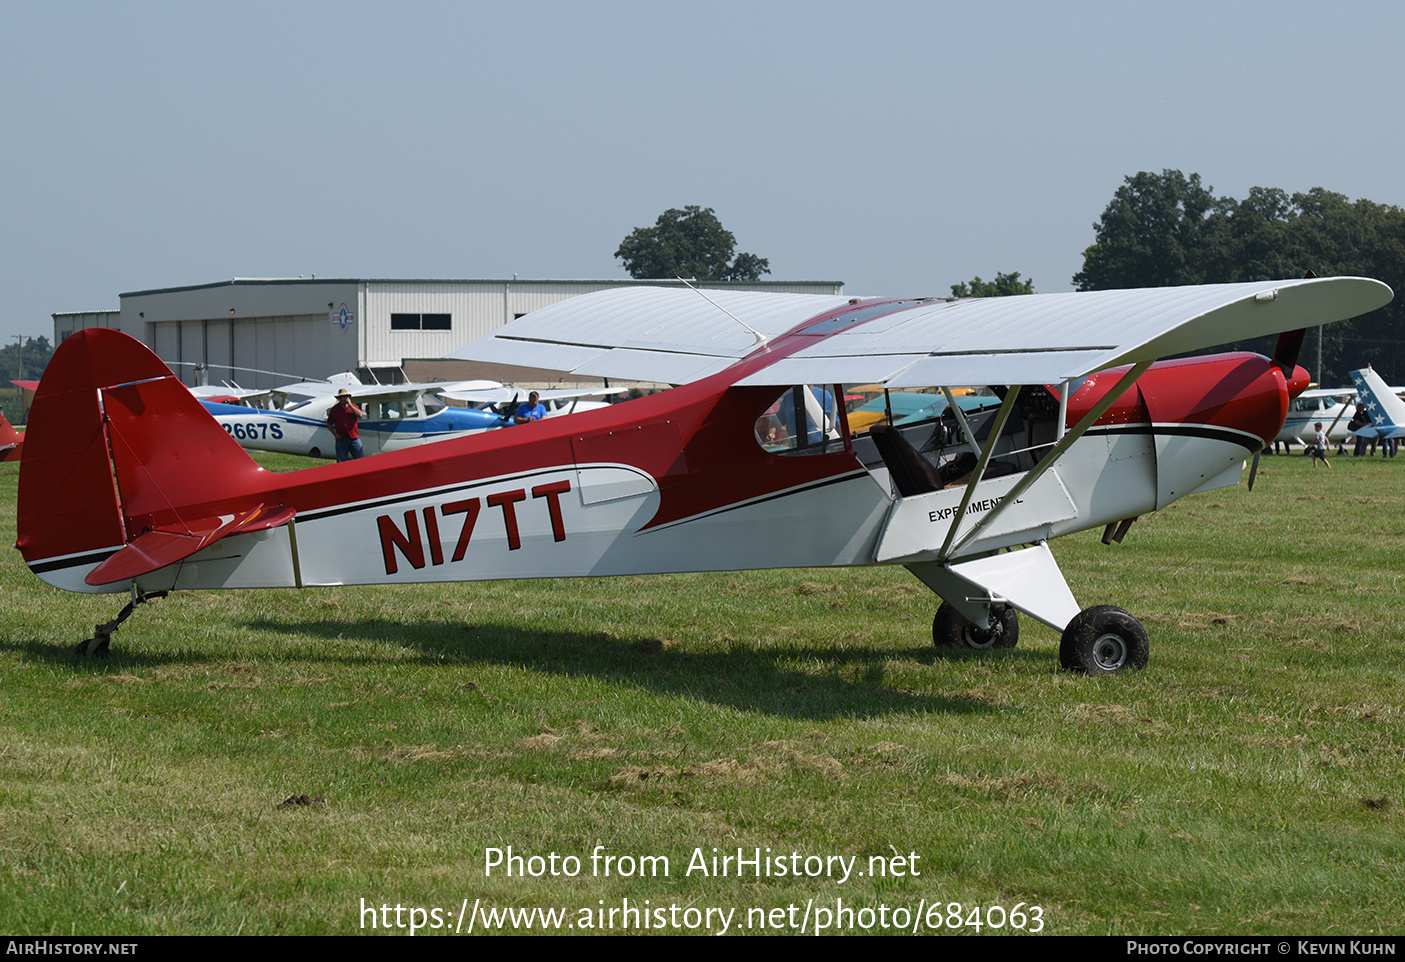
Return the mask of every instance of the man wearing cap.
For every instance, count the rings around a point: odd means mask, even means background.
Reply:
[[[520,404],[511,420],[516,424],[523,424],[543,418],[546,414],[546,408],[539,402],[540,394],[533,390],[529,395],[527,402]]]
[[[347,389],[343,388],[337,392],[337,399],[327,415],[327,423],[336,439],[336,457],[338,462],[364,457],[363,445],[359,439],[358,421],[366,415],[353,401]]]

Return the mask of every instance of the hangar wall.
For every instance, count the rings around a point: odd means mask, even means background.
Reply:
[[[394,381],[406,359],[438,359],[537,308],[592,291],[639,285],[681,286],[679,281],[583,280],[322,279],[324,278],[236,279],[209,284],[121,293],[119,311],[54,314],[55,343],[79,328],[97,326],[116,327],[148,345],[189,384],[199,383],[201,369],[208,383],[235,382],[244,387],[272,387],[299,378],[323,378],[346,370]],[[843,294],[842,281],[788,282],[704,282],[701,287],[795,293]]]
[[[358,368],[355,350],[338,350],[355,344],[338,344],[336,336],[327,337],[327,314],[151,322],[145,340],[188,384],[198,365],[206,367],[208,384],[230,380],[248,386],[262,386],[259,371],[281,383],[316,370],[320,376]]]
[[[52,342],[55,346],[76,330],[93,327],[120,328],[120,311],[112,310],[98,311],[62,312],[51,314],[54,325],[54,336]]]
[[[358,281],[272,280],[236,280],[214,284],[120,294],[121,330],[147,343],[188,384],[197,383],[197,365],[205,365],[209,384],[231,380],[247,387],[269,387],[301,377],[319,378],[360,367],[360,286]],[[336,319],[340,306],[345,304],[351,321],[340,325]]]

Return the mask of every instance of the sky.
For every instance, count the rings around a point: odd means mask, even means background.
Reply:
[[[949,295],[951,284],[1017,270],[1041,292],[1069,291],[1099,216],[1125,177],[1142,170],[1197,172],[1216,194],[1242,198],[1252,186],[1329,190],[1403,207],[1405,4],[1344,2],[1012,3],[864,2],[441,2],[40,3],[0,0],[0,285],[0,337],[52,335],[52,312],[117,309],[121,292],[251,277],[484,278],[624,278],[619,241],[669,208],[712,207],[741,249],[770,259],[771,280],[840,280],[855,295]]]

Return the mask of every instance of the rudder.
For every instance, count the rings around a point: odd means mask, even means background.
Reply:
[[[225,432],[155,354],[134,338],[113,330],[92,327],[72,334],[58,347],[38,387],[30,415],[20,471],[16,545],[32,569],[52,584],[83,591],[81,574],[152,529],[186,530],[190,522],[209,517],[211,502],[221,502],[221,512],[258,500],[259,478],[265,474]],[[120,583],[99,590],[122,590]]]

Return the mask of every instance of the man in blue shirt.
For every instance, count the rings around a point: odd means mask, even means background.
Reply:
[[[515,424],[523,424],[540,419],[546,416],[546,408],[538,402],[540,395],[535,391],[531,391],[527,401],[519,406],[511,420]]]

